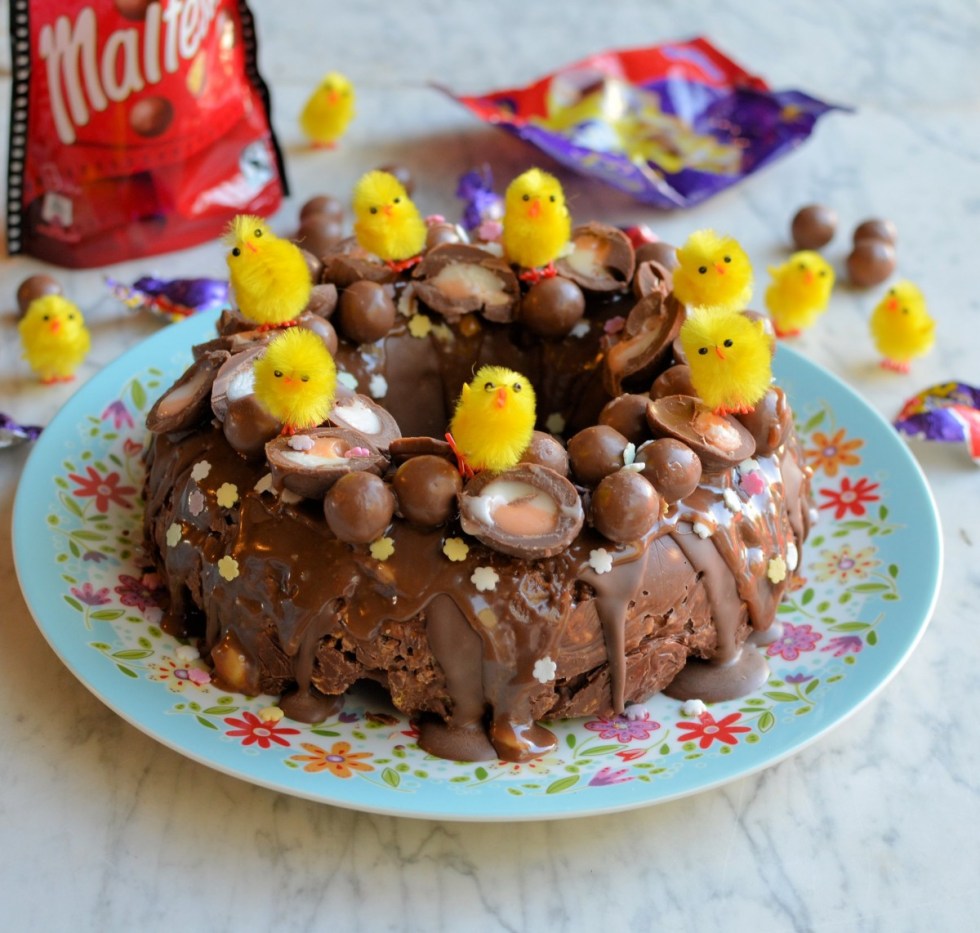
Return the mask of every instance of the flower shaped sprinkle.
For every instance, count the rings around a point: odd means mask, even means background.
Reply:
[[[358,387],[357,378],[351,373],[344,371],[338,371],[337,376],[337,382],[356,392]]]
[[[236,559],[228,555],[221,557],[217,564],[220,576],[227,581],[231,581],[238,577],[239,573],[239,566]]]
[[[731,489],[726,489],[723,494],[723,500],[726,507],[733,513],[737,514],[742,511],[742,504],[737,494]]]
[[[569,333],[571,337],[580,338],[587,336],[590,331],[591,327],[588,321],[582,320],[575,324]]]
[[[555,677],[557,669],[556,663],[549,656],[545,656],[536,660],[532,672],[534,677],[539,683],[546,684],[553,681]]]
[[[786,562],[781,555],[777,555],[768,562],[767,576],[772,583],[777,584],[781,582],[786,578],[787,568]]]
[[[429,335],[432,328],[432,322],[430,318],[423,314],[415,314],[409,319],[408,330],[413,337],[421,339]]]
[[[177,546],[182,539],[182,529],[179,523],[174,522],[168,528],[166,534],[166,541],[168,546],[172,548]]]
[[[204,496],[200,489],[194,489],[189,493],[188,500],[188,508],[191,515],[195,517],[201,514],[206,504]]]
[[[494,591],[499,580],[499,576],[493,568],[489,567],[477,567],[471,576],[471,581],[480,592]]]
[[[683,716],[690,718],[695,718],[699,717],[707,711],[707,706],[701,699],[694,698],[685,701],[681,707],[681,712]]]
[[[198,659],[200,655],[199,651],[192,645],[179,645],[175,651],[175,655],[176,659],[184,663],[188,663]]]
[[[740,487],[749,495],[753,495],[760,494],[765,491],[766,485],[765,479],[761,471],[756,470],[747,473],[743,473],[740,480]]]
[[[546,429],[552,434],[559,435],[564,431],[566,424],[564,417],[559,413],[556,412],[549,415],[545,424]]]
[[[696,521],[693,525],[693,530],[696,535],[703,540],[713,535],[714,531],[714,528],[700,521]]]
[[[191,478],[197,482],[199,482],[206,478],[210,474],[211,468],[210,461],[204,460],[196,462],[191,471]]]
[[[386,397],[388,389],[388,384],[386,379],[381,373],[377,373],[371,376],[369,383],[369,392],[372,397],[378,399]]]
[[[465,560],[469,551],[469,545],[463,540],[459,538],[448,538],[443,545],[443,553],[452,561],[457,562]]]
[[[613,564],[612,555],[607,552],[604,548],[595,549],[590,552],[589,565],[597,574],[603,574],[611,571]]]
[[[311,450],[315,445],[314,439],[308,435],[304,434],[297,434],[292,436],[288,439],[287,444],[291,449],[302,452]]]
[[[378,539],[370,544],[369,549],[371,556],[376,560],[383,562],[387,560],[394,552],[395,548],[393,539],[387,536]]]
[[[284,713],[282,709],[275,705],[271,705],[258,710],[258,718],[267,723],[276,723],[280,721],[284,718]]]
[[[224,508],[232,508],[238,500],[238,490],[237,485],[225,482],[219,487],[216,494],[216,499],[219,505]]]

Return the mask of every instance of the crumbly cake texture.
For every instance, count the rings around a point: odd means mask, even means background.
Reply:
[[[194,349],[194,362],[149,413],[145,521],[146,550],[170,593],[165,625],[174,634],[196,640],[223,687],[248,694],[273,693],[290,717],[315,723],[338,709],[347,688],[364,679],[382,684],[396,707],[417,720],[424,749],[447,758],[525,760],[552,749],[555,739],[540,720],[615,714],[663,689],[680,698],[723,699],[749,692],[766,679],[765,662],[748,637],[771,628],[782,594],[793,584],[812,517],[810,485],[783,391],[774,385],[750,415],[714,416],[696,397],[676,338],[686,310],[670,294],[670,271],[610,226],[577,227],[556,276],[528,286],[489,247],[460,243],[458,230],[444,231],[413,269],[396,273],[346,240],[311,265],[317,286],[300,324],[318,332],[335,355],[341,391],[328,423],[289,439],[260,408],[250,390],[250,368],[270,338],[232,312],[222,315],[216,339]],[[505,473],[462,480],[444,437],[461,385],[487,363],[509,367],[530,379],[537,395],[537,431],[522,464]],[[546,527],[529,529],[502,516],[542,506]]]

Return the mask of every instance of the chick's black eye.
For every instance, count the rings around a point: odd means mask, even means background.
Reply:
[[[68,315],[68,319],[70,320],[74,320],[75,316],[73,313],[69,313]]]
[[[378,208],[373,206],[369,209],[371,214],[377,214],[378,210]]]
[[[804,263],[800,263],[799,262],[798,267],[801,271],[806,271],[806,266]]]
[[[703,275],[707,273],[707,266],[700,266],[698,270],[699,273]]]
[[[301,376],[301,382],[305,383],[309,381],[310,376],[305,374]]]
[[[50,319],[50,315],[46,314],[44,314],[42,319],[45,321],[49,321]]]
[[[708,352],[708,348],[706,347],[701,347],[697,352],[701,355],[706,355]]]
[[[260,238],[263,234],[262,229],[258,228],[254,231],[254,235],[256,238]]]
[[[733,341],[730,339],[726,339],[723,343],[723,347],[729,348],[733,346]]]
[[[522,196],[522,200],[526,202],[530,200],[530,198],[529,194],[525,194]]]
[[[394,205],[395,204],[399,204],[401,202],[401,198],[400,197],[395,197],[393,200]]]
[[[514,383],[512,387],[513,391],[516,393],[518,393],[522,391],[522,387],[520,383]]]
[[[492,391],[494,388],[494,384],[491,382],[487,382],[484,387],[486,391]]]
[[[730,256],[724,256],[722,260],[726,263],[730,263],[732,261]]]
[[[273,373],[276,378],[281,378],[283,375],[282,371],[278,370],[274,370],[274,373]]]
[[[909,313],[909,309],[907,307],[903,307],[902,309],[902,313],[907,315]]]
[[[239,247],[234,247],[231,252],[234,257],[237,257],[241,255],[241,251]]]
[[[554,195],[550,195],[549,199],[552,203],[556,202],[556,196]]]
[[[821,277],[825,277],[826,275],[826,270],[822,270],[817,274]]]

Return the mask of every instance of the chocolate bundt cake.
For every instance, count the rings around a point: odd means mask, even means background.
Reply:
[[[424,749],[447,758],[525,760],[550,750],[555,739],[539,720],[615,714],[665,688],[673,696],[723,700],[750,691],[766,679],[765,661],[746,639],[772,626],[778,602],[794,578],[811,515],[809,483],[784,392],[774,385],[750,415],[716,415],[698,401],[676,337],[686,311],[670,292],[670,271],[614,227],[592,224],[576,229],[556,276],[527,285],[490,246],[470,244],[449,224],[430,230],[430,246],[413,270],[396,272],[344,240],[311,265],[316,286],[298,325],[318,332],[336,359],[340,391],[327,423],[289,437],[253,396],[252,365],[270,338],[232,311],[222,314],[216,338],[196,348],[189,370],[160,398],[148,417],[145,535],[149,554],[170,593],[166,624],[173,634],[198,640],[222,687],[248,694],[275,693],[288,717],[315,723],[337,709],[346,690],[362,679],[383,684],[395,706],[417,720]],[[485,363],[523,373],[537,392],[538,427],[519,465],[464,480],[445,435],[461,386]]]

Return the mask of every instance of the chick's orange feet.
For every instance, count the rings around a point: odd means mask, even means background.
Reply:
[[[41,384],[46,385],[52,385],[60,383],[69,383],[75,380],[76,376],[73,374],[68,375],[57,375],[45,377],[40,380]]]
[[[447,432],[445,438],[453,452],[457,460],[458,471],[464,479],[470,479],[475,476],[475,472],[466,460],[465,456],[459,449],[451,433]]]
[[[549,262],[546,266],[538,268],[531,268],[525,269],[517,276],[520,280],[533,285],[544,279],[552,278],[557,275],[557,270],[553,262]]]
[[[259,333],[265,333],[272,330],[284,330],[298,325],[298,319],[293,319],[288,321],[277,323],[263,323],[258,328]]]
[[[401,273],[411,269],[421,261],[421,254],[402,260],[389,260],[385,262],[385,265],[394,272]]]
[[[881,367],[890,371],[902,374],[907,374],[910,370],[910,361],[901,361],[886,358],[881,361]]]

